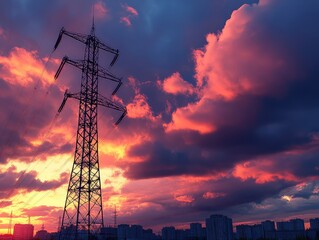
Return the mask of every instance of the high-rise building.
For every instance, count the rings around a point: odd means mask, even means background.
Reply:
[[[263,229],[265,232],[275,231],[275,222],[273,221],[267,220],[262,222],[261,222]]]
[[[130,229],[129,230],[129,234],[128,239],[133,240],[139,240],[143,239],[143,227],[139,225],[131,225]]]
[[[199,240],[203,238],[203,233],[202,235],[203,231],[202,224],[200,223],[191,223],[190,225],[190,229],[188,238],[191,240]]]
[[[315,230],[319,230],[319,218],[313,218],[315,219],[310,219],[310,229]]]
[[[304,220],[302,219],[291,219],[290,222],[292,222],[294,231],[305,231]]]
[[[263,229],[261,224],[256,224],[251,227],[252,231],[252,238],[253,240],[262,239],[264,236]]]
[[[247,225],[237,225],[236,228],[237,238],[240,239],[252,239],[252,233],[251,226]]]
[[[181,229],[176,229],[175,232],[175,240],[186,240],[184,239],[192,240],[188,238],[189,232],[189,231]]]
[[[14,227],[13,240],[31,240],[33,239],[34,227],[32,224],[15,224]]]
[[[222,215],[211,215],[210,217],[206,219],[206,224],[207,240],[232,240],[233,238],[233,232],[232,219]]]
[[[113,227],[103,227],[102,229],[101,227],[100,234],[103,239],[113,240],[117,240],[118,236],[117,235],[117,228]]]
[[[276,222],[277,230],[278,231],[293,231],[294,229],[294,224],[290,221],[284,221],[280,222]]]
[[[163,227],[162,230],[162,240],[175,240],[176,238],[175,228],[171,226],[169,227]]]
[[[306,233],[305,234],[304,220],[300,219],[291,219],[291,220],[284,222],[277,222],[277,235],[276,235],[278,239],[292,239],[301,238],[305,237]]]
[[[118,225],[117,233],[118,239],[119,240],[127,240],[129,236],[129,234],[130,228],[128,224],[122,224]]]
[[[276,235],[275,222],[273,221],[267,220],[262,222],[261,222],[264,234],[264,238],[269,239],[276,239]]]

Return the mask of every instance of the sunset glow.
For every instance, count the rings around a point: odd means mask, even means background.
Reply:
[[[44,223],[46,231],[57,232],[59,219],[62,215],[74,157],[79,111],[78,101],[69,98],[60,114],[58,111],[66,91],[77,94],[80,90],[81,71],[67,64],[57,80],[53,78],[64,55],[74,59],[82,59],[84,52],[83,44],[67,36],[63,37],[56,52],[52,50],[61,27],[76,33],[90,34],[93,14],[96,34],[100,40],[119,50],[120,56],[114,67],[108,67],[114,56],[100,50],[99,59],[101,65],[122,79],[123,84],[115,96],[110,96],[117,84],[106,79],[99,79],[99,93],[126,107],[128,112],[120,125],[114,125],[122,113],[98,106],[99,162],[105,223],[112,226],[116,207],[118,216],[118,224],[138,224],[158,230],[165,226],[185,226],[192,222],[202,222],[212,213],[229,215],[238,223],[252,223],[270,218],[276,220],[305,216],[305,218],[318,217],[319,187],[319,163],[318,86],[319,72],[318,51],[319,31],[315,25],[319,20],[319,3],[315,0],[303,1],[293,0],[187,1],[186,5],[179,1],[92,1],[25,1],[1,1],[0,46],[0,235],[8,232],[11,210],[13,224],[31,221],[37,232]]]

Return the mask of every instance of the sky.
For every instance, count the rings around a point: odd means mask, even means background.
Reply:
[[[235,223],[255,223],[266,219],[283,220],[299,217],[306,219],[319,216],[319,122],[319,29],[315,26],[319,21],[319,2],[315,0],[220,0],[126,1],[96,0],[67,1],[17,0],[0,2],[0,233],[7,233],[10,213],[13,212],[13,223],[27,223],[29,215],[37,231],[43,223],[48,231],[56,231],[63,209],[70,172],[73,162],[78,111],[78,102],[70,98],[61,113],[56,115],[65,91],[79,92],[81,73],[70,66],[66,66],[56,81],[53,77],[64,55],[80,60],[84,54],[84,45],[69,38],[63,38],[57,50],[52,52],[54,44],[62,27],[72,32],[89,34],[92,22],[92,13],[94,8],[96,33],[100,40],[120,51],[119,61],[109,70],[123,79],[124,84],[112,100],[127,105],[128,115],[117,128],[113,125],[119,116],[116,112],[100,107],[98,111],[99,151],[105,225],[113,224],[113,211],[116,204],[118,212],[118,223],[138,224],[158,230],[163,226],[182,228],[193,222],[203,222],[210,214],[219,213],[231,217]],[[99,79],[100,94],[109,96],[114,87],[110,81]],[[110,62],[110,56],[100,53],[100,65],[107,67]]]

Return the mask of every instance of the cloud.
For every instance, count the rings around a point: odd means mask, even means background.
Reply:
[[[129,17],[122,17],[121,20],[121,22],[125,24],[127,26],[131,26],[132,25],[131,21]]]
[[[162,83],[159,81],[158,83],[160,87],[161,88],[162,88],[164,92],[171,94],[176,95],[180,94],[191,95],[195,93],[195,89],[191,84],[184,80],[183,79],[179,72],[175,72],[169,77],[165,79],[164,79]]]
[[[130,148],[129,157],[140,157],[144,160],[130,165],[126,176],[136,179],[180,175],[207,175],[235,169],[234,174],[240,178],[246,170],[250,173],[246,176],[262,184],[279,180],[298,182],[303,178],[315,176],[315,165],[311,162],[319,153],[316,148],[310,148],[296,155],[286,154],[286,152],[313,144],[313,134],[317,134],[318,127],[314,120],[318,114],[314,102],[319,100],[313,89],[318,89],[318,72],[313,64],[303,64],[315,61],[316,57],[313,53],[318,47],[314,39],[318,39],[318,32],[303,26],[310,26],[315,20],[315,14],[305,14],[318,6],[314,0],[297,12],[301,7],[297,2],[285,1],[279,4],[271,0],[265,0],[256,5],[245,5],[233,13],[220,34],[211,33],[207,35],[207,43],[205,47],[194,51],[196,87],[198,91],[198,99],[176,109],[171,116],[171,120],[164,124],[166,136],[157,135],[151,141]],[[290,11],[286,13],[287,22],[280,13],[289,6]],[[290,22],[296,22],[303,18],[303,23],[291,28]],[[284,161],[287,171],[276,171]],[[302,49],[306,44],[308,49],[301,51],[295,49]],[[300,160],[303,158],[307,159],[308,165]],[[274,27],[274,22],[279,23]]]
[[[12,205],[12,201],[0,201],[0,207],[3,209],[4,208]]]
[[[0,62],[1,68],[0,77],[6,81],[11,84],[17,84],[25,86],[31,83],[35,84],[35,87],[38,80],[42,82],[40,83],[47,84],[53,83],[53,74],[46,71],[44,62],[39,59],[37,51],[29,51],[23,48],[15,47],[10,52],[9,56],[0,56]]]
[[[53,212],[59,209],[58,207],[52,206],[40,205],[42,206],[39,206],[33,207],[29,209],[23,209],[23,214],[27,216],[48,216]]]
[[[68,179],[68,175],[64,173],[60,174],[60,179],[57,180],[43,181],[37,178],[38,173],[36,171],[22,172],[17,172],[15,167],[11,167],[0,172],[0,177],[1,181],[0,188],[0,199],[7,199],[21,191],[23,192],[26,191],[28,192],[33,191],[44,191],[56,189],[66,183]]]
[[[145,95],[140,92],[140,88],[138,80],[137,80],[133,77],[128,77],[129,83],[132,87],[135,93],[134,99],[129,103],[127,104],[128,116],[130,118],[140,118],[149,119],[155,121],[156,118],[153,115],[153,113]]]
[[[139,15],[137,10],[134,8],[125,4],[126,5],[122,5],[122,8],[129,14],[126,16],[121,17],[120,22],[125,24],[125,25],[129,27],[132,26],[132,20],[130,19],[137,17]]]
[[[99,1],[95,3],[93,7],[94,9],[94,13],[96,18],[98,19],[102,19],[106,18],[107,14],[108,14],[108,10],[105,5],[104,2],[100,1]]]
[[[138,16],[138,13],[136,9],[130,6],[126,5],[124,5],[124,7],[128,13],[130,13],[134,16]]]

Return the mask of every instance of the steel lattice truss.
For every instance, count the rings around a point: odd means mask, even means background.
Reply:
[[[119,54],[118,50],[113,49],[107,46],[98,39],[95,35],[93,24],[90,35],[77,34],[69,32],[62,28],[54,48],[54,51],[58,46],[64,34],[86,45],[85,49],[84,60],[72,60],[64,56],[55,76],[57,79],[66,62],[82,70],[81,89],[79,93],[70,93],[66,90],[63,101],[58,111],[61,112],[68,98],[73,98],[79,100],[79,108],[78,125],[74,160],[67,192],[59,239],[68,240],[73,239],[77,240],[82,239],[95,239],[100,228],[104,226],[103,217],[101,185],[101,181],[99,168],[98,145],[98,129],[97,125],[98,105],[113,109],[122,112],[121,118],[115,123],[117,126],[127,113],[126,108],[113,102],[109,99],[103,96],[98,93],[98,78],[104,78],[118,83],[112,94],[115,94],[123,82],[107,70],[98,65],[99,49],[115,55],[110,65],[111,67],[116,61]]]

